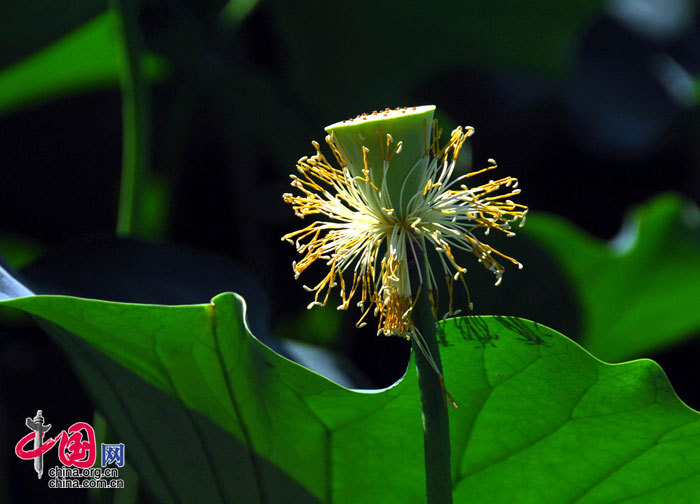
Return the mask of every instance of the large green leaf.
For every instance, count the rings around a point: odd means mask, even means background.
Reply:
[[[617,240],[609,243],[591,237],[561,218],[553,215],[534,215],[529,219],[525,230],[553,254],[567,273],[581,302],[583,313],[581,343],[601,360],[617,361],[642,356],[688,338],[700,330],[700,216],[697,207],[671,194],[661,196],[638,208]]]
[[[108,11],[97,16],[40,51],[0,71],[0,113],[5,113],[27,104],[44,101],[68,94],[118,85],[119,75],[119,65],[118,36],[113,11]],[[151,54],[146,54],[143,59],[144,70],[148,78],[155,79],[164,74],[165,65],[163,61]]]
[[[416,376],[412,364],[404,378],[389,389],[365,392],[348,390],[275,354],[249,333],[244,321],[244,300],[233,294],[221,294],[205,305],[171,306],[125,304],[57,296],[31,296],[1,302],[50,321],[52,331],[74,361],[89,391],[125,444],[145,483],[159,501],[256,502],[397,503],[424,502],[421,413]],[[681,404],[658,365],[647,359],[614,366],[602,363],[559,333],[520,318],[475,317],[445,321],[440,333],[449,344],[442,349],[447,385],[461,407],[450,412],[456,502],[697,502],[700,497],[700,415]]]
[[[296,80],[297,88],[311,104],[331,115],[371,107],[403,104],[395,101],[408,99],[405,93],[451,72],[477,67],[492,68],[497,65],[515,69],[556,74],[565,73],[578,36],[602,9],[602,0],[571,1],[549,0],[514,2],[505,0],[437,2],[429,5],[419,2],[362,0],[342,3],[303,1],[294,3],[277,0],[271,5],[285,42],[285,51],[290,55],[292,76]],[[364,102],[369,95],[375,102]]]

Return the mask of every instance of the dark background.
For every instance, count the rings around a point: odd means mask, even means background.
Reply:
[[[333,348],[354,363],[357,384],[386,387],[402,375],[408,358],[408,344],[396,338],[377,338],[371,323],[363,330],[354,329],[357,312],[305,311],[310,298],[290,271],[296,252],[279,238],[301,224],[282,200],[297,158],[313,153],[310,140],[323,140],[323,126],[361,112],[406,105],[435,104],[446,131],[460,123],[476,127],[471,154],[475,168],[493,156],[499,163],[499,173],[520,179],[521,198],[533,211],[561,214],[597,238],[612,239],[630,208],[663,191],[673,191],[700,202],[700,131],[696,92],[686,76],[700,74],[700,29],[691,2],[674,2],[650,14],[620,7],[624,2],[596,3],[584,14],[563,2],[559,13],[547,2],[534,2],[523,19],[497,18],[508,10],[484,7],[487,24],[474,37],[449,2],[432,8],[422,4],[340,7],[333,17],[304,3],[261,2],[242,18],[229,14],[222,2],[144,1],[141,23],[147,49],[168,61],[169,72],[152,85],[152,169],[159,182],[148,208],[155,223],[140,236],[148,242],[187,247],[191,252],[114,240],[121,165],[121,97],[115,85],[45,101],[0,116],[0,162],[3,171],[0,209],[1,250],[36,292],[64,293],[115,300],[167,303],[205,302],[222,290],[247,291],[254,332],[274,345],[277,337],[291,337]],[[24,432],[23,419],[40,408],[57,430],[93,415],[93,409],[58,347],[29,321],[12,316],[5,321],[0,347],[0,432],[4,447],[0,462],[0,481],[11,501],[29,502],[49,494],[52,502],[77,498],[76,492],[46,492],[29,466],[7,451]],[[694,407],[700,406],[693,369],[698,350],[692,344],[657,356],[681,397]],[[520,304],[509,309],[575,333],[576,310],[565,311],[571,292],[548,293],[557,300],[550,314]],[[477,313],[503,313],[486,296],[481,305],[477,294]],[[560,18],[576,20],[563,27],[565,34],[547,37]],[[509,270],[500,289],[517,280],[518,271]],[[543,258],[517,256],[524,264]],[[507,31],[522,24],[524,33]]]

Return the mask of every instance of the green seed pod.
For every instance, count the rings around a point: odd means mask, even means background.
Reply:
[[[407,206],[412,196],[422,191],[418,186],[423,178],[422,173],[427,167],[431,142],[432,125],[435,106],[429,105],[407,108],[387,109],[383,111],[360,115],[355,118],[333,124],[325,128],[352,175],[356,177],[363,177],[367,168],[370,181],[383,193],[382,206],[388,205],[400,215],[405,215]],[[376,198],[376,191],[367,191],[368,198]]]

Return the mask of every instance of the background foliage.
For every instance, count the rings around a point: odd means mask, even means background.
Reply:
[[[0,252],[33,290],[121,301],[174,304],[205,302],[220,291],[235,290],[247,297],[252,331],[276,349],[326,370],[336,379],[356,386],[379,387],[391,384],[404,373],[409,351],[404,343],[352,328],[358,313],[329,310],[304,311],[308,300],[289,270],[296,253],[278,237],[299,225],[281,200],[296,158],[311,152],[310,139],[322,140],[322,126],[364,111],[409,104],[436,103],[444,129],[465,123],[477,127],[470,155],[475,168],[496,157],[500,172],[518,177],[532,214],[521,236],[500,245],[526,265],[524,271],[508,271],[501,287],[493,288],[486,272],[470,269],[477,314],[519,315],[543,323],[576,338],[599,358],[614,361],[649,355],[660,361],[683,401],[700,408],[694,358],[697,354],[700,240],[696,202],[700,199],[700,169],[697,77],[700,73],[698,16],[692,1],[652,2],[649,16],[625,1],[559,2],[540,0],[513,8],[510,2],[445,2],[436,6],[398,2],[356,2],[342,6],[316,3],[149,0],[142,2],[140,21],[147,48],[143,64],[152,87],[152,171],[146,185],[144,241],[111,239],[115,227],[121,159],[121,122],[116,33],[105,2],[80,0],[65,4],[10,1],[0,7],[0,159],[4,172]],[[17,437],[28,408],[50,410],[59,425],[92,416],[92,408],[59,348],[25,320],[3,311],[2,376],[0,432],[4,446]],[[4,453],[0,459],[0,487],[11,498],[29,500],[42,491],[24,466]],[[289,337],[332,348],[338,355],[318,354],[317,349],[280,340]],[[152,243],[187,245],[192,251]]]

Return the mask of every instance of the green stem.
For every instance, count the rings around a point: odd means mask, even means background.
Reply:
[[[417,341],[413,337],[412,347],[417,370],[423,416],[427,504],[452,504],[452,491],[450,461],[450,442],[447,403],[441,379],[419,346]],[[413,313],[413,320],[416,328],[420,331],[427,350],[439,372],[442,374],[442,368],[434,318],[427,288],[422,286]],[[414,268],[412,275],[413,292],[418,292],[418,284],[415,280],[419,272]]]
[[[122,96],[123,150],[122,172],[117,229],[117,235],[126,236],[139,233],[138,224],[140,189],[148,174],[150,155],[149,145],[150,141],[150,104],[148,90],[142,70],[141,57],[143,44],[138,24],[138,0],[112,0],[112,8],[117,20],[120,37],[120,51],[121,69],[120,73]]]

